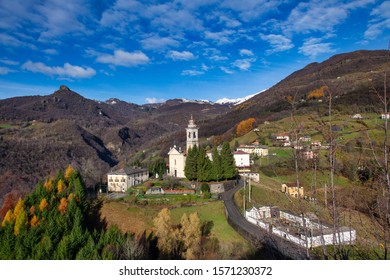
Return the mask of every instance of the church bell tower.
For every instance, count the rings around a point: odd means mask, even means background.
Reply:
[[[189,149],[195,146],[195,145],[199,147],[198,136],[198,128],[191,114],[191,120],[190,118],[188,126],[186,129],[187,140],[186,143],[186,151],[188,152]]]

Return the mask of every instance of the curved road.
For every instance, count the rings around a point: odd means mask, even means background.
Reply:
[[[264,250],[266,250],[269,256],[276,258],[280,258],[305,259],[305,254],[302,248],[298,247],[291,243],[271,234],[257,226],[248,222],[240,212],[234,201],[234,194],[243,187],[243,181],[240,181],[238,185],[232,189],[221,194],[221,198],[224,202],[228,223],[239,233],[256,247],[261,243]]]

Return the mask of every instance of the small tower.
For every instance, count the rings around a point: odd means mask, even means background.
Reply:
[[[189,149],[195,146],[195,145],[199,147],[198,136],[198,128],[194,121],[192,114],[191,116],[191,120],[190,118],[188,126],[186,129],[187,140],[186,143],[186,151],[188,152]]]

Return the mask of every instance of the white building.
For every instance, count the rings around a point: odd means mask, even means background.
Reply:
[[[119,170],[110,172],[107,176],[108,178],[107,182],[108,184],[108,190],[112,192],[125,192],[130,188],[137,185],[141,184],[149,179],[149,173],[147,169],[140,169],[124,168]]]
[[[268,147],[260,145],[254,144],[250,144],[252,145],[240,145],[237,149],[237,151],[240,151],[245,152],[251,154],[257,155],[261,157],[269,156],[268,155]]]
[[[237,168],[249,168],[250,166],[250,154],[242,151],[236,151],[234,154],[235,164]]]
[[[288,211],[279,211],[274,207],[264,206],[257,208],[253,207],[245,212],[245,216],[248,221],[249,222],[258,226],[268,231],[273,234],[296,244],[300,246],[312,248],[324,245],[341,244],[352,244],[356,239],[356,230],[349,227],[338,227],[334,233],[333,227],[322,224],[317,220],[315,221],[311,220],[307,217],[305,217],[305,224],[308,232],[307,237],[302,234],[294,233],[294,230],[290,230],[287,226],[283,225],[284,221],[289,225],[295,225],[303,228],[303,221],[301,216],[298,216]],[[274,218],[272,222],[269,221],[270,218]]]
[[[192,116],[186,129],[186,152],[185,152],[179,147],[174,146],[168,153],[169,159],[169,171],[168,175],[180,178],[185,178],[185,171],[184,173],[186,158],[186,153],[191,148],[195,146],[199,147],[198,132],[198,127],[195,122]]]

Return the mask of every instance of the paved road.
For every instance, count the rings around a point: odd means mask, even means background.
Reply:
[[[237,231],[255,246],[257,246],[261,243],[262,245],[266,245],[267,254],[275,258],[282,258],[303,259],[305,258],[301,249],[286,241],[272,235],[267,232],[259,227],[252,224],[248,222],[240,212],[234,201],[234,194],[243,187],[243,181],[240,181],[239,185],[232,189],[222,194],[220,198],[224,201],[226,212],[227,210],[228,221],[233,227]],[[276,249],[278,253],[275,251]]]

